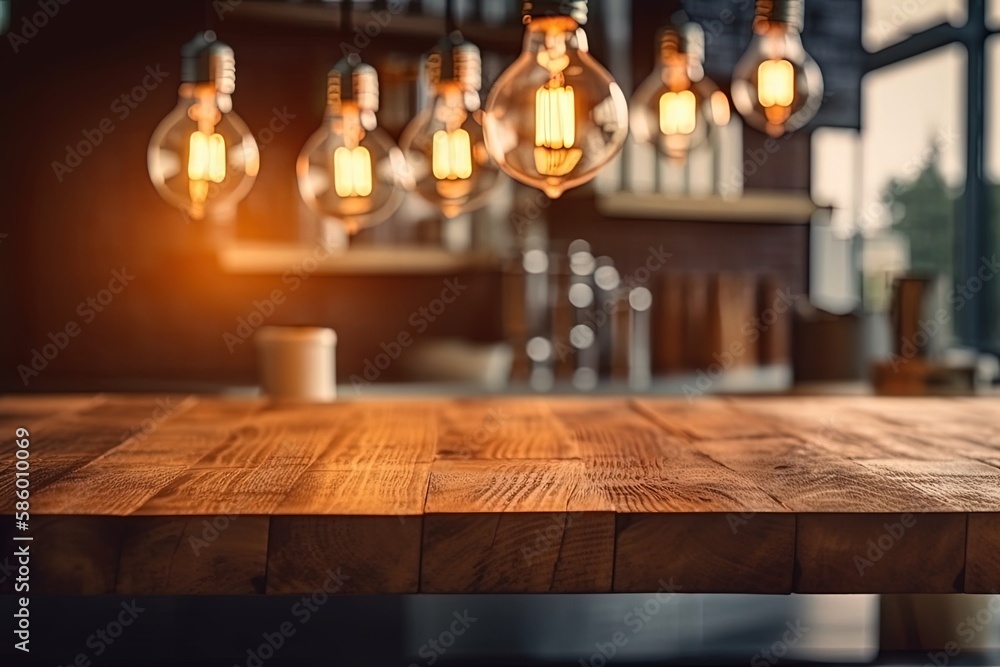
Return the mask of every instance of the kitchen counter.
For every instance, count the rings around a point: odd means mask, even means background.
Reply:
[[[290,594],[317,591],[336,579],[338,593],[710,592],[715,593],[988,593],[1000,582],[1000,400],[993,398],[891,399],[873,397],[685,399],[606,397],[595,398],[369,399],[314,406],[273,406],[260,399],[94,395],[90,396],[10,396],[0,399],[0,424],[7,434],[0,458],[0,533],[14,532],[14,431],[21,426],[30,431],[30,527],[34,591],[77,594],[182,595]]]

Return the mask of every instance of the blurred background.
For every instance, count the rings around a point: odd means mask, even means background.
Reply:
[[[385,27],[372,18],[389,7],[384,1],[354,3],[354,35],[344,38],[340,3],[248,0],[66,3],[32,32],[36,2],[3,2],[6,28],[2,75],[8,102],[1,131],[6,155],[0,269],[8,288],[1,294],[3,391],[207,391],[251,389],[258,382],[252,334],[263,324],[324,326],[338,332],[337,381],[357,391],[396,391],[436,382],[480,391],[786,391],[792,387],[904,393],[972,392],[995,383],[1000,327],[994,256],[998,249],[1000,163],[998,37],[1000,2],[980,0],[811,0],[805,4],[804,46],[820,66],[826,85],[819,114],[806,127],[772,139],[734,119],[680,163],[632,139],[595,181],[556,200],[505,178],[483,209],[448,220],[413,193],[387,222],[350,238],[304,205],[294,181],[297,154],[324,114],[326,71],[344,55],[345,38],[378,70],[381,87],[380,125],[396,138],[422,105],[420,58],[445,32],[444,0],[398,0]],[[155,126],[175,106],[182,43],[207,26],[234,48],[239,76],[233,101],[261,149],[261,167],[255,186],[226,225],[192,220],[159,199],[146,171],[145,150]],[[728,94],[734,64],[750,42],[753,3],[722,0],[683,2],[595,0],[586,26],[594,55],[611,70],[627,97],[653,69],[656,30],[680,9],[705,32],[705,72]],[[483,50],[484,93],[521,50],[520,2],[456,0],[451,9],[458,27]],[[929,316],[937,323],[908,355],[906,326],[918,334]],[[458,306],[437,302],[454,284]]]
[[[596,180],[555,200],[505,178],[479,211],[447,219],[412,192],[392,218],[353,237],[303,204],[296,182],[296,157],[324,115],[327,70],[352,49],[378,70],[381,88],[380,126],[397,140],[424,102],[419,59],[447,30],[445,0],[355,1],[349,35],[340,2],[260,0],[0,0],[3,170],[0,223],[0,392],[255,392],[259,381],[255,335],[264,325],[324,327],[337,331],[337,380],[344,394],[519,392],[788,393],[970,394],[996,391],[1000,341],[1000,46],[1000,0],[807,0],[802,41],[822,71],[826,87],[818,115],[806,126],[773,139],[743,124],[737,112],[682,162],[633,139]],[[239,77],[232,101],[261,149],[260,171],[253,189],[226,223],[195,221],[161,200],[147,174],[146,151],[155,127],[176,106],[182,44],[209,27],[234,49]],[[802,660],[867,661],[877,651],[877,598],[684,596],[621,654],[628,660],[731,656],[757,658],[799,618],[814,629],[789,655]],[[386,649],[424,660],[421,648],[467,606],[491,621],[448,657],[468,661],[527,656],[604,664],[596,643],[611,638],[641,599],[630,596],[505,600],[426,597],[369,603],[402,629],[403,645]],[[734,66],[752,38],[753,3],[743,0],[591,0],[587,30],[593,55],[610,70],[628,98],[653,70],[657,29],[681,11],[704,31],[706,73],[729,96]],[[454,0],[452,20],[483,53],[484,94],[522,49],[521,1]],[[357,616],[352,599],[337,613],[342,620]],[[996,647],[995,625],[976,641]]]

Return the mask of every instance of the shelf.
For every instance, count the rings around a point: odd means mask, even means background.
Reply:
[[[405,246],[373,248],[355,248],[345,251],[326,251],[320,246],[305,246],[296,244],[256,243],[247,242],[232,245],[218,251],[219,264],[224,271],[235,274],[281,275],[293,267],[302,266],[304,262],[316,261],[317,269],[309,273],[324,275],[431,275],[488,271],[498,268],[500,262],[489,252],[454,253],[439,248],[415,246]]]
[[[810,223],[814,214],[818,211],[826,209],[817,205],[807,194],[800,192],[766,191],[750,191],[738,198],[725,198],[718,196],[696,197],[682,197],[653,193],[647,194],[620,192],[596,196],[597,210],[606,217],[646,219],[767,224],[806,225]]]

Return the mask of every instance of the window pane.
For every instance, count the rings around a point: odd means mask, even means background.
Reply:
[[[986,175],[990,185],[990,214],[992,218],[990,248],[983,255],[989,255],[993,252],[1000,256],[1000,119],[996,118],[1000,111],[1000,71],[995,67],[990,67],[1000,56],[1000,36],[992,36],[987,43],[987,56],[986,125]],[[1000,305],[1000,280],[991,280],[988,284],[988,304],[994,304],[993,307],[986,307],[984,315],[988,342],[995,350],[1000,350]],[[991,14],[1000,14],[1000,0],[995,0],[990,6]]]
[[[966,0],[864,0],[865,15],[863,41],[865,48],[870,51],[875,51],[903,40],[907,37],[940,23],[964,24],[967,17]]]
[[[965,182],[965,146],[964,135],[966,54],[963,46],[950,45],[870,74],[863,80],[862,188],[858,223],[867,238],[864,262],[866,304],[880,310],[888,303],[891,278],[904,270],[939,276],[943,290],[949,285],[953,265],[957,199]]]

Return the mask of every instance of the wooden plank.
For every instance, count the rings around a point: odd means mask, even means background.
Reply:
[[[418,589],[421,523],[420,518],[384,516],[274,516],[271,521],[267,584],[267,594],[294,594],[311,593],[321,588],[323,582],[339,571],[348,577],[337,593],[342,594],[416,593]]]
[[[260,594],[264,593],[269,518],[265,517],[216,515],[207,517],[127,517],[118,520],[121,525],[121,547],[114,593],[118,595],[241,595]]]
[[[743,475],[796,514],[794,587],[797,592],[903,592],[913,572],[927,571],[935,574],[921,579],[928,592],[948,592],[961,585],[960,573],[964,564],[965,516],[958,513],[1000,504],[1000,479],[992,468],[973,461],[944,462],[903,459],[901,449],[891,442],[879,446],[879,453],[896,446],[898,458],[854,460],[837,453],[841,421],[852,425],[855,433],[872,427],[859,424],[856,414],[835,412],[833,420],[821,430],[814,426],[787,428],[796,421],[798,402],[786,402],[782,418],[754,411],[752,402],[702,402],[693,410],[698,413],[699,427],[693,427],[676,401],[641,401],[639,407],[669,430],[686,433],[694,450]],[[870,539],[894,544],[888,567],[856,567],[865,557]],[[903,541],[882,537],[882,526],[894,526],[902,513],[913,513],[915,528],[902,530],[922,537]],[[719,433],[702,425],[723,423],[728,419],[746,425],[742,428],[728,424],[723,427],[725,438],[717,438]],[[761,518],[751,512],[742,516],[750,527]],[[784,432],[793,435],[776,438],[762,434]],[[959,479],[969,484],[968,488],[954,482]],[[871,553],[882,558],[877,547]],[[771,412],[780,406],[770,405]]]
[[[387,402],[374,404],[361,403],[340,405],[344,418],[325,449],[317,455],[273,511],[270,530],[267,587],[268,594],[289,594],[315,591],[338,570],[348,577],[338,589],[338,594],[415,593],[419,588],[420,548],[428,474],[438,435],[439,403]]]
[[[438,461],[432,465],[424,518],[423,554],[420,591],[429,593],[462,592],[600,592],[610,590],[613,553],[613,515],[598,489],[588,485],[581,461]]]
[[[965,514],[873,514],[835,515],[802,513],[798,515],[795,591],[802,593],[959,593],[964,591],[965,541]]]
[[[975,513],[968,516],[968,530],[966,550],[966,565],[964,593],[1000,594],[1000,512]]]
[[[659,590],[665,580],[687,591],[790,592],[794,543],[794,517],[784,514],[786,508],[746,477],[691,449],[687,443],[635,411],[627,401],[565,401],[555,404],[554,410],[576,439],[591,483],[599,487],[617,512],[614,590],[618,592],[646,592]],[[769,519],[759,521],[741,535],[731,527],[732,517],[751,512],[776,513]],[[727,573],[721,575],[717,566],[724,564]]]
[[[992,592],[1000,578],[1000,415],[995,400],[830,398],[812,399],[487,399],[342,402],[316,406],[274,406],[257,401],[113,396],[63,401],[0,400],[0,413],[32,417],[33,536],[47,548],[34,563],[41,591],[94,594],[291,594],[317,591],[334,574],[346,575],[340,593],[486,592],[652,592],[668,582],[681,592]],[[1,480],[2,512],[12,512],[12,494]]]

